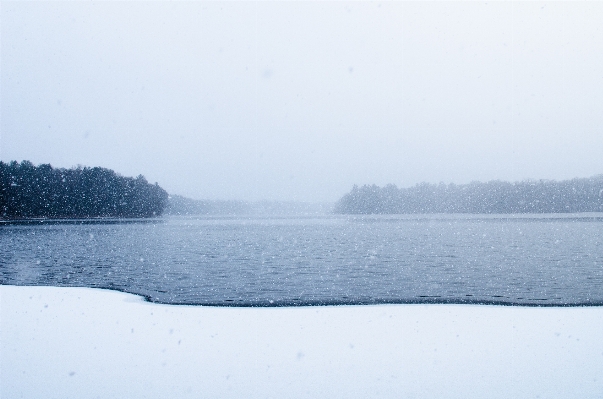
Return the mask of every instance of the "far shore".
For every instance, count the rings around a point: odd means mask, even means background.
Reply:
[[[283,217],[289,218],[305,217],[366,218],[406,218],[411,219],[468,218],[499,219],[535,219],[552,218],[569,219],[573,218],[603,220],[603,212],[578,212],[574,213],[564,212],[556,213],[432,213],[403,213],[381,214],[337,214],[333,213],[313,214],[298,214],[292,213],[288,214],[272,213],[228,214],[200,214],[166,214],[150,217],[104,217],[100,216],[90,217],[30,217],[10,218],[0,217],[0,224],[50,224],[54,223],[73,224],[144,222],[155,222],[173,218],[258,218]]]
[[[127,218],[105,217],[91,217],[57,218],[50,217],[14,218],[0,218],[0,225],[25,225],[48,224],[108,224],[131,223],[148,223],[159,222],[163,220],[161,216],[157,217],[149,218],[144,217],[138,218]]]

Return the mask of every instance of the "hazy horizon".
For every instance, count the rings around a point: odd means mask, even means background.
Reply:
[[[421,182],[465,184],[472,181],[544,179],[557,180],[592,177],[603,173],[603,51],[603,2],[426,2],[19,2],[3,1],[0,6],[0,159],[49,163],[55,167],[102,166],[129,177],[141,174],[173,195],[210,200],[335,202],[356,184],[411,186]]]

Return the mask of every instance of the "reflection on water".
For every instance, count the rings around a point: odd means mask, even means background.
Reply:
[[[477,215],[386,216],[290,218],[170,218],[142,223],[89,222],[16,224],[0,225],[0,284],[24,285],[84,286],[115,289],[143,295],[152,301],[175,304],[202,304],[248,306],[275,306],[284,305],[436,302],[550,305],[603,304],[603,214],[547,216],[546,215],[509,217]]]

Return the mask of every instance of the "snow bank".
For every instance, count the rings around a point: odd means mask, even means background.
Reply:
[[[1,398],[12,398],[411,398],[600,398],[603,393],[603,308],[533,308],[455,305],[399,305],[287,308],[223,308],[158,305],[147,303],[132,295],[100,290],[73,288],[0,286],[1,304],[0,344],[1,356]]]

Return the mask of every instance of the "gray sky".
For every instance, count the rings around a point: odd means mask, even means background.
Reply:
[[[222,199],[335,201],[355,184],[396,184],[405,188],[422,181],[464,183],[476,180],[562,179],[603,174],[603,2],[87,2],[1,2],[1,115],[0,160],[26,159],[59,167],[81,165],[109,167],[124,175],[143,175],[172,193],[198,198]]]

